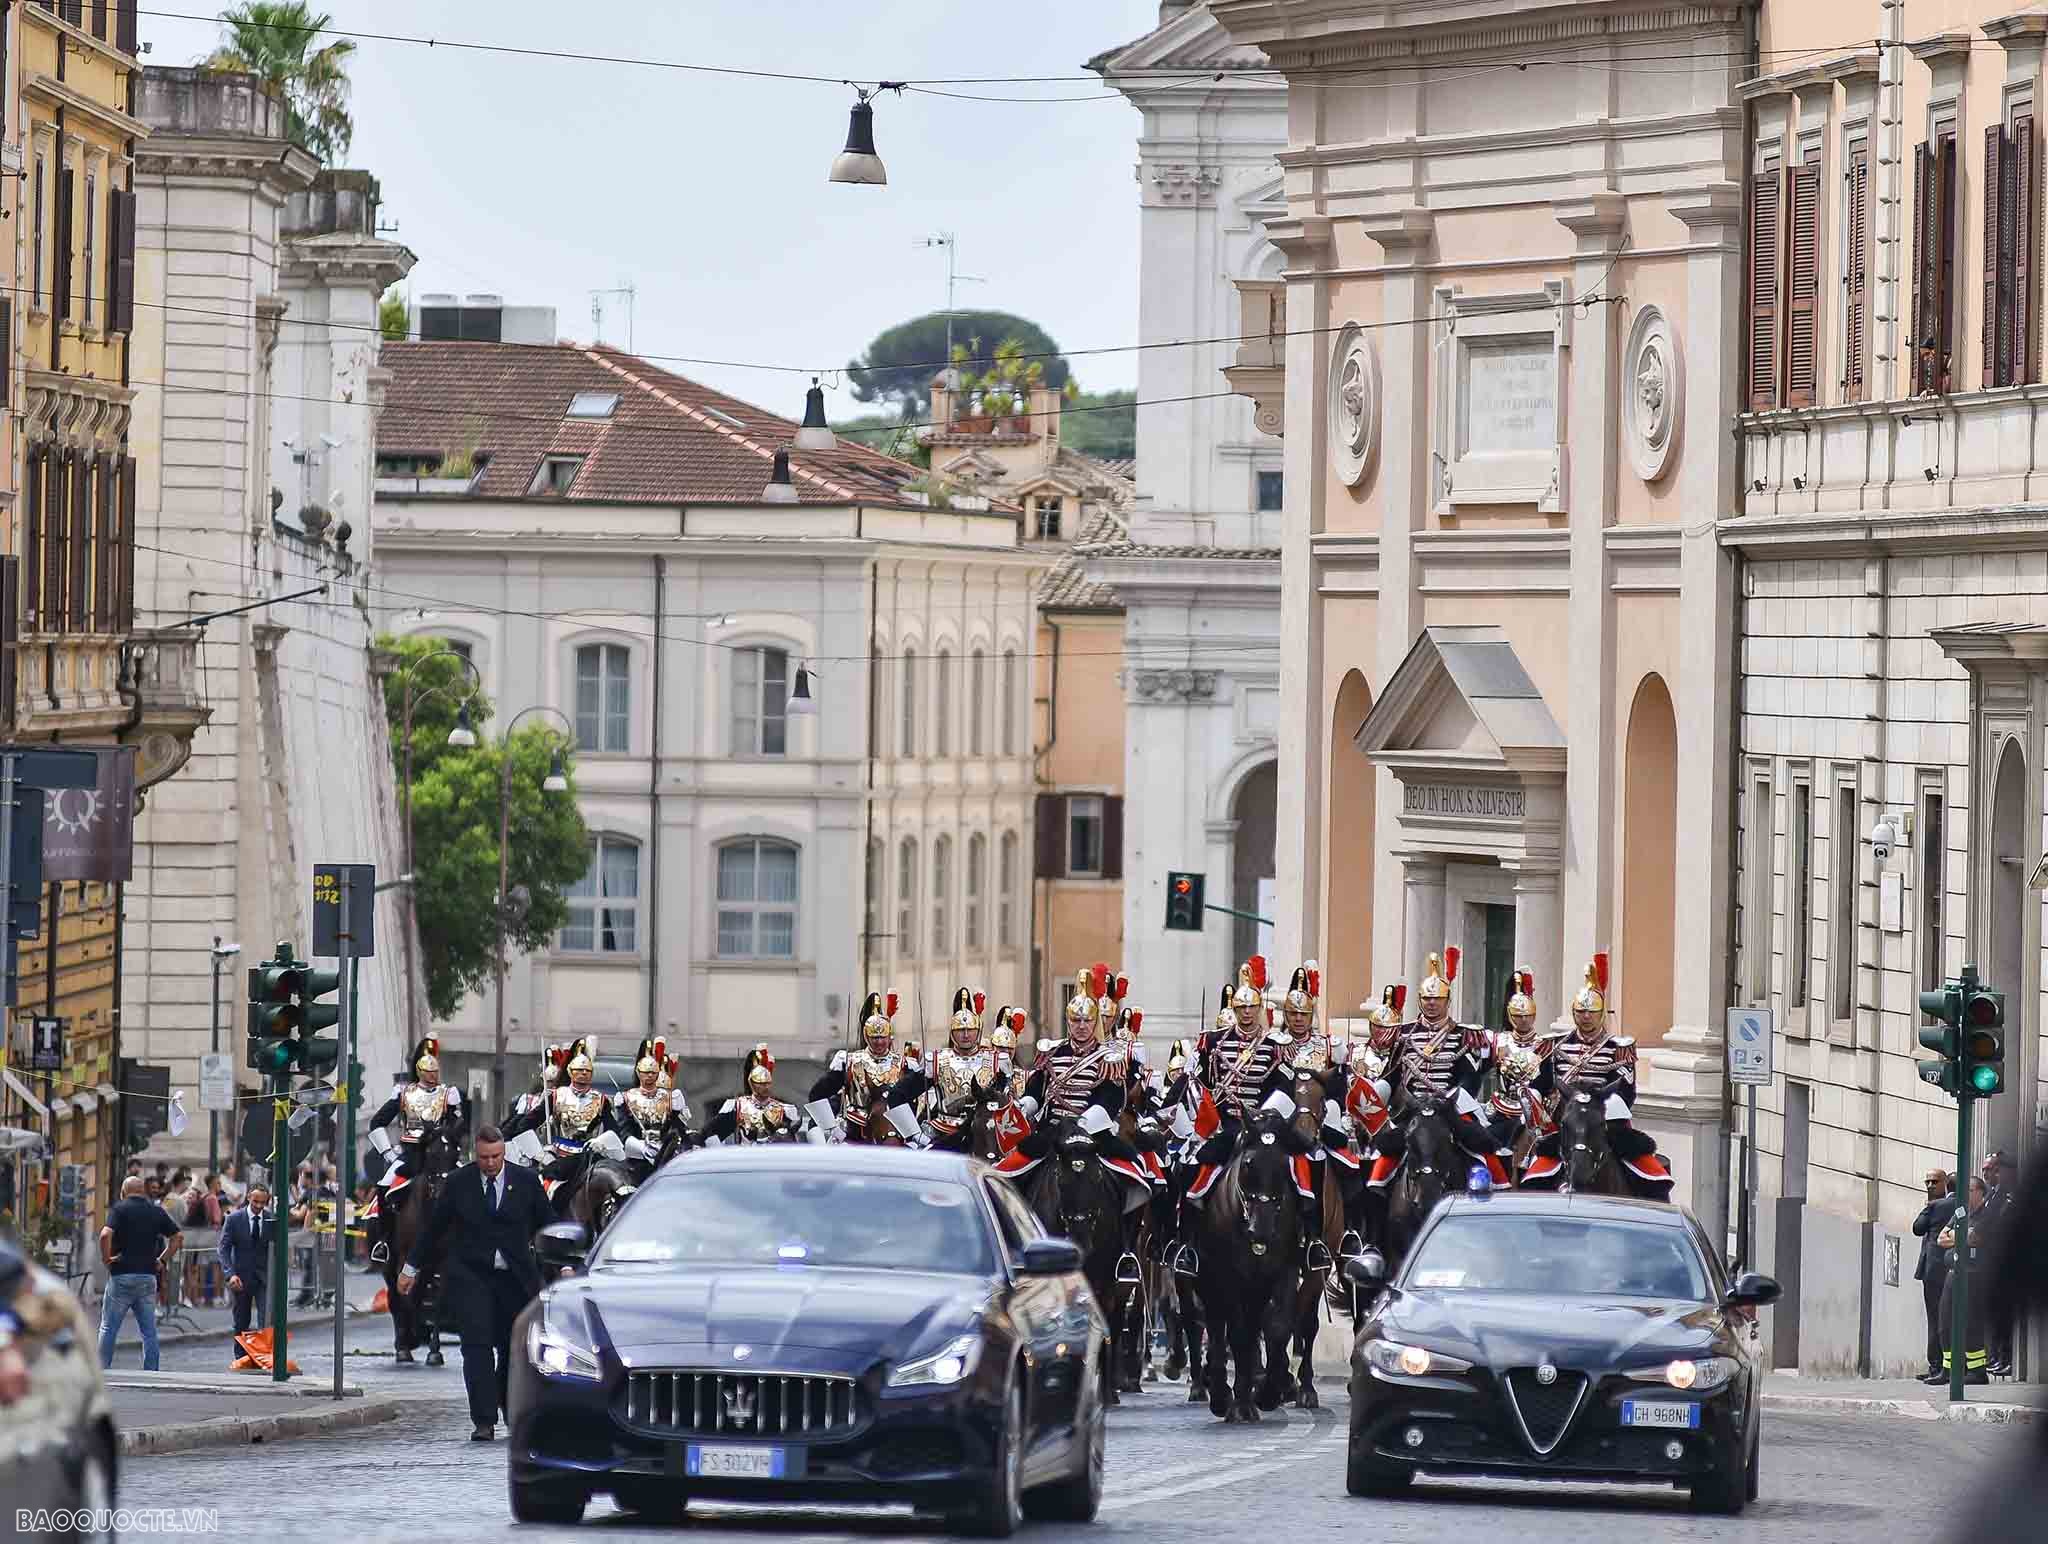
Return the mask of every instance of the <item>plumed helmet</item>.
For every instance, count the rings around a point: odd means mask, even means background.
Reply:
[[[1441,955],[1432,953],[1427,957],[1424,976],[1419,989],[1419,997],[1424,1000],[1441,1000],[1449,998],[1452,984],[1455,980],[1460,959],[1460,950],[1454,946],[1445,948]]]
[[[409,1063],[416,1073],[431,1071],[439,1072],[438,1049],[438,1040],[430,1036],[421,1039],[415,1048]]]
[[[635,1075],[643,1075],[651,1072],[658,1076],[662,1070],[662,1059],[659,1044],[654,1038],[643,1038],[640,1043],[635,1062]]]
[[[1237,986],[1232,996],[1232,1007],[1257,1007],[1264,1005],[1264,992],[1269,980],[1266,961],[1264,955],[1254,955],[1239,968]]]
[[[1221,987],[1217,1010],[1213,1021],[1214,1027],[1220,1030],[1227,1029],[1233,1025],[1232,1004],[1235,987],[1233,982],[1226,981]]]
[[[1129,976],[1120,973],[1112,974],[1106,965],[1098,965],[1091,974],[1100,973],[1096,978],[1099,983],[1097,1002],[1099,1016],[1105,1025],[1118,1025],[1121,1021],[1124,1000],[1129,990]]]
[[[897,1010],[898,996],[894,991],[886,993],[871,990],[863,1001],[860,1016],[862,1038],[869,1040],[887,1038],[894,1034],[893,1018]]]
[[[578,1071],[594,1072],[595,1042],[591,1037],[586,1036],[577,1038],[570,1047],[566,1070],[571,1073]]]
[[[1405,1005],[1406,989],[1404,984],[1390,984],[1383,988],[1380,1002],[1369,1011],[1368,1018],[1374,1026],[1382,1028],[1398,1027],[1402,1022],[1402,1013]]]
[[[973,1030],[979,1032],[983,1026],[982,1016],[985,1006],[985,994],[971,991],[962,985],[953,996],[951,1028],[956,1031],[963,1030]]]
[[[1313,1013],[1320,995],[1320,970],[1317,962],[1311,959],[1295,969],[1283,1004],[1289,1011]]]
[[[1537,1010],[1534,994],[1533,974],[1527,968],[1517,968],[1510,976],[1508,985],[1509,993],[1505,1006],[1505,1016],[1510,1019],[1534,1016]]]
[[[998,1051],[1009,1051],[1014,1052],[1025,1024],[1025,1015],[1022,1010],[1006,1005],[999,1010],[994,1027],[989,1036],[991,1047]]]
[[[1575,1012],[1605,1013],[1607,1007],[1609,964],[1608,955],[1604,952],[1595,954],[1586,969],[1583,984],[1572,1000],[1572,1007]]]
[[[1066,1004],[1065,1013],[1069,1019],[1093,1022],[1100,1016],[1100,999],[1104,996],[1107,983],[1107,967],[1099,964],[1077,972],[1075,991]]]
[[[752,1088],[765,1087],[772,1082],[775,1062],[766,1042],[759,1042],[747,1052],[743,1060],[742,1075],[745,1086]]]
[[[1169,1075],[1181,1073],[1196,1054],[1193,1041],[1183,1038],[1174,1041],[1170,1047],[1167,1065]]]

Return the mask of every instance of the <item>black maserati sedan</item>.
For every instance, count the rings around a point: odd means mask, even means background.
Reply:
[[[793,1503],[907,1503],[981,1535],[1008,1536],[1026,1516],[1084,1522],[1095,1515],[1104,1479],[1108,1334],[1072,1243],[1047,1236],[1033,1213],[984,1166],[963,1157],[884,1147],[767,1144],[696,1151],[662,1169],[639,1188],[593,1247],[579,1224],[554,1223],[535,1242],[549,1284],[516,1322],[508,1405],[510,1509],[519,1521],[577,1521],[595,1493],[609,1493],[626,1511],[673,1520],[696,1498]]]
[[[1347,1482],[1353,1495],[1386,1496],[1404,1491],[1419,1472],[1601,1482],[1645,1482],[1686,1488],[1698,1509],[1734,1515],[1757,1494],[1762,1370],[1754,1314],[1779,1296],[1777,1283],[1752,1273],[1730,1281],[1708,1236],[1689,1212],[1669,1204],[1573,1194],[1503,1193],[1448,1198],[1431,1214],[1394,1279],[1372,1251],[1345,1262],[1352,1281],[1379,1294],[1361,1327],[1353,1352]]]

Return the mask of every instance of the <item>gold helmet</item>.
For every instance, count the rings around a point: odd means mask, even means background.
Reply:
[[[1100,1016],[1100,1002],[1107,994],[1108,968],[1103,963],[1080,970],[1077,974],[1074,994],[1066,1004],[1065,1013],[1068,1020],[1094,1023]]]
[[[772,1083],[775,1063],[766,1042],[759,1042],[747,1052],[742,1065],[743,1084],[750,1090],[764,1089]]]
[[[1397,983],[1384,987],[1380,1002],[1368,1010],[1367,1015],[1370,1024],[1377,1029],[1397,1028],[1403,1021],[1402,1016],[1405,1007],[1406,985]]]
[[[951,1027],[953,1031],[973,1030],[978,1033],[983,1027],[982,1015],[985,1008],[985,995],[962,986],[957,989],[953,999]]]
[[[1130,987],[1127,975],[1119,974],[1111,975],[1106,965],[1098,965],[1095,969],[1100,972],[1100,984],[1097,993],[1098,1016],[1106,1031],[1120,1026],[1123,1012],[1122,1005]]]
[[[1264,992],[1269,979],[1265,956],[1255,954],[1239,968],[1237,986],[1232,998],[1232,1007],[1260,1007],[1264,1005]]]
[[[992,1049],[998,1052],[1010,1052],[1014,1054],[1025,1019],[1024,1011],[1005,1005],[998,1012],[993,1030],[989,1033],[989,1041]]]
[[[549,1044],[544,1054],[543,1081],[548,1087],[552,1087],[560,1081],[565,1070],[568,1057],[568,1047],[558,1044]]]
[[[872,990],[864,1000],[860,1013],[861,1034],[866,1041],[886,1039],[894,1035],[893,1018],[897,1010],[899,996],[893,991],[886,994]]]
[[[1214,1020],[1214,1028],[1221,1030],[1228,1030],[1235,1022],[1232,1013],[1232,1001],[1235,988],[1233,983],[1226,981],[1221,988],[1217,1011]]]
[[[1419,996],[1423,1001],[1444,1000],[1450,996],[1452,984],[1455,980],[1462,952],[1455,946],[1449,946],[1439,955],[1433,952],[1427,957],[1424,976],[1419,989]]]
[[[1175,1076],[1184,1071],[1195,1054],[1195,1047],[1192,1041],[1185,1039],[1174,1040],[1170,1048],[1166,1069],[1169,1076]]]
[[[636,1058],[635,1075],[644,1075],[651,1072],[659,1078],[664,1070],[665,1060],[665,1042],[659,1038],[642,1038]]]
[[[1573,999],[1571,1005],[1574,1012],[1586,1012],[1598,1015],[1607,1012],[1607,996],[1609,977],[1609,957],[1605,952],[1595,954],[1586,969],[1583,984]]]
[[[1320,996],[1320,969],[1316,960],[1309,960],[1295,970],[1282,1004],[1287,1011],[1313,1014]]]
[[[1504,1017],[1510,1025],[1518,1018],[1533,1018],[1537,1011],[1534,995],[1533,973],[1525,968],[1517,968],[1511,975],[1508,982],[1509,994],[1505,1004]]]
[[[438,1057],[438,1040],[431,1036],[420,1039],[410,1060],[410,1064],[415,1073],[438,1072],[440,1068]]]
[[[566,1070],[572,1074],[578,1071],[594,1073],[595,1044],[591,1037],[586,1036],[577,1038],[570,1047]]]

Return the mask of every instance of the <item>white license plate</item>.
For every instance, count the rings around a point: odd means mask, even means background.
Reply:
[[[1623,1401],[1622,1422],[1623,1426],[1665,1429],[1696,1429],[1699,1424],[1699,1404],[1687,1401],[1652,1401],[1629,1399]]]
[[[781,1447],[761,1446],[731,1446],[690,1444],[687,1453],[687,1474],[693,1477],[762,1479],[781,1479],[788,1476],[787,1450]]]

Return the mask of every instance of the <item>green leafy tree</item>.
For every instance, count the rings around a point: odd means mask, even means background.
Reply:
[[[1135,457],[1137,444],[1136,392],[1129,390],[1098,393],[1078,393],[1071,400],[1062,420],[1062,441],[1069,449],[1098,458],[1111,460]]]
[[[947,355],[947,317],[943,310],[915,318],[878,334],[861,356],[848,364],[849,379],[855,399],[865,403],[893,404],[904,418],[918,417],[930,411],[929,384]],[[1038,356],[1045,383],[1062,388],[1069,382],[1069,364],[1058,356],[1058,345],[1042,328],[1027,319],[1007,313],[987,311],[958,311],[953,314],[951,334],[961,369],[975,374],[995,366],[994,348],[1000,342],[1015,342],[1020,352]]]
[[[379,325],[382,338],[387,341],[405,341],[409,334],[409,308],[406,295],[400,287],[395,285],[381,296],[379,307]]]
[[[465,997],[481,990],[493,977],[497,932],[500,775],[509,760],[508,895],[505,917],[507,953],[525,953],[546,945],[569,916],[563,891],[587,871],[589,838],[575,801],[572,770],[570,791],[550,794],[542,788],[558,752],[566,752],[559,724],[529,720],[507,740],[484,736],[493,707],[481,693],[471,694],[471,676],[451,654],[429,659],[446,644],[432,637],[382,638],[379,646],[399,656],[400,667],[385,678],[385,701],[398,777],[404,776],[404,705],[408,672],[412,681],[414,892],[428,1009],[437,1020],[452,1017]],[[446,743],[465,701],[479,744],[467,749]]]
[[[348,70],[356,44],[345,37],[319,43],[332,18],[326,13],[316,13],[302,0],[249,0],[222,13],[222,43],[204,63],[209,70],[252,73],[262,79],[286,104],[290,138],[329,166],[348,153],[354,127],[347,106],[350,88]]]

